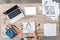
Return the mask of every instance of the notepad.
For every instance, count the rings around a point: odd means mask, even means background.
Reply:
[[[25,15],[36,15],[36,7],[24,7],[25,13]]]
[[[56,36],[56,24],[54,23],[46,23],[48,24],[44,24],[44,36]]]

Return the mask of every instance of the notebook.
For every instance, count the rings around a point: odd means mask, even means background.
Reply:
[[[3,13],[6,15],[7,15],[11,23],[14,23],[20,19],[24,17],[24,15],[17,5],[14,6],[8,10]]]

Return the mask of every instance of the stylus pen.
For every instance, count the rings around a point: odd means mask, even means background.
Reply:
[[[31,37],[25,37],[28,38],[35,38],[33,36]]]
[[[19,28],[14,25],[18,30]]]

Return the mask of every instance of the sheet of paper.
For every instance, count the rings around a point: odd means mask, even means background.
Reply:
[[[24,23],[23,24],[23,33],[34,33],[35,29],[35,23],[33,22],[26,22]]]
[[[24,7],[25,13],[25,15],[36,15],[36,7]]]
[[[54,23],[46,23],[48,24],[44,24],[44,36],[56,36],[56,24]]]
[[[52,19],[53,20],[54,20],[58,19],[59,13],[59,3],[53,2],[51,2],[43,6],[42,14],[43,14]]]

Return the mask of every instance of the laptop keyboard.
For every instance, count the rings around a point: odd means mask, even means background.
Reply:
[[[11,19],[15,17],[16,16],[22,12],[18,9],[14,11],[9,14],[8,17]]]

